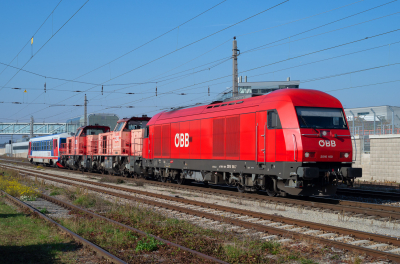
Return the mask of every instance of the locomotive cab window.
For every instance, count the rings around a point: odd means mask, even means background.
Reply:
[[[276,110],[272,110],[268,111],[267,119],[268,129],[280,129],[282,128],[279,116]]]
[[[120,122],[119,124],[118,122],[114,130],[115,131],[120,131],[123,127],[125,124],[125,122]]]
[[[146,126],[144,133],[144,138],[148,138],[149,136],[149,126]]]
[[[342,109],[338,108],[328,108],[306,107],[296,107],[296,110],[299,122],[300,128],[336,129],[347,129],[347,126]]]

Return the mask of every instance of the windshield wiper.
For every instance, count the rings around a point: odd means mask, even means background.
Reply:
[[[307,128],[309,128],[308,124],[307,123],[303,117],[303,116],[300,115],[300,117],[305,125],[306,125]],[[314,127],[311,127],[318,135],[319,133]]]

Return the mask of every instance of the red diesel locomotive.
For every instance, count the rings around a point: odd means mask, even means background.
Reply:
[[[355,177],[361,177],[362,172],[360,168],[352,168],[352,147],[351,136],[341,103],[335,98],[321,91],[302,89],[283,89],[264,95],[245,99],[214,103],[190,108],[167,111],[157,114],[148,121],[140,118],[122,119],[117,125],[115,133],[122,127],[127,128],[129,122],[140,122],[143,129],[137,126],[126,130],[128,134],[115,139],[115,134],[111,141],[100,134],[97,144],[103,154],[87,156],[79,163],[79,168],[126,175],[140,175],[159,179],[163,181],[174,180],[180,184],[186,180],[191,180],[214,184],[226,184],[237,187],[239,191],[251,191],[264,190],[270,195],[334,195],[338,183],[353,184]],[[71,156],[62,156],[63,164],[69,164]],[[112,145],[124,145],[116,151]]]

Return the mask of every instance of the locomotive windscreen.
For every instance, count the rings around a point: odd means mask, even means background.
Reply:
[[[311,128],[334,129],[347,129],[347,126],[342,109],[338,108],[323,108],[301,107],[296,107],[296,110],[300,126],[300,128]]]
[[[127,125],[126,122],[122,122],[118,123],[114,131],[121,131],[123,128],[123,131],[128,131],[138,129],[145,128],[145,127],[148,122],[149,121],[145,121],[132,120],[127,123]],[[126,125],[125,127],[125,123]]]

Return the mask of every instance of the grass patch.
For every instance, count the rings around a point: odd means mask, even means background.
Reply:
[[[39,211],[43,214],[47,214],[50,212],[46,209],[48,208],[43,208]]]
[[[80,246],[70,239],[59,235],[57,229],[48,225],[40,219],[30,217],[22,213],[18,212],[12,207],[4,203],[4,198],[0,198],[0,263],[71,263],[71,259],[76,259]]]
[[[267,250],[272,254],[274,255],[279,254],[281,246],[279,243],[272,241],[266,241],[268,242],[263,242],[260,247],[263,250]]]
[[[135,250],[136,252],[145,251],[149,252],[154,251],[158,249],[159,245],[161,245],[165,244],[157,240],[150,236],[146,236],[148,237],[142,239],[139,241],[138,242]]]
[[[96,199],[93,197],[89,195],[83,195],[79,197],[74,201],[75,206],[76,205],[78,205],[86,208],[90,208],[95,206],[96,204]]]
[[[52,196],[56,196],[61,194],[61,189],[57,188],[54,188],[50,193],[49,195]]]

